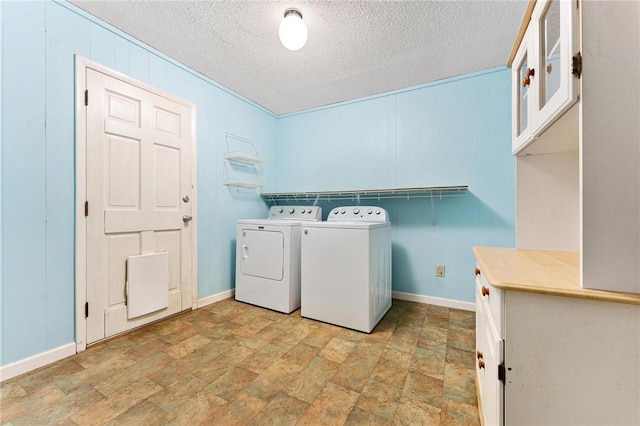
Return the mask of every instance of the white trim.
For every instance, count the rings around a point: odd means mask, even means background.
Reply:
[[[235,294],[235,289],[231,289],[209,296],[197,300],[197,308],[199,308],[221,301],[229,298],[233,298]]]
[[[197,139],[196,135],[197,121],[196,104],[176,96],[151,85],[111,69],[91,60],[76,54],[75,59],[75,114],[76,130],[75,139],[76,161],[76,204],[75,208],[76,220],[75,263],[75,298],[76,302],[75,351],[80,352],[86,349],[86,331],[85,304],[87,300],[86,287],[86,255],[87,251],[86,242],[87,235],[86,226],[86,219],[84,215],[84,205],[87,198],[86,193],[86,141],[87,135],[86,120],[87,114],[84,102],[84,94],[87,87],[86,80],[86,69],[92,69],[116,79],[158,95],[185,106],[191,109],[192,168],[192,190],[191,194],[192,216],[197,219],[197,188],[196,184],[197,170]],[[197,293],[197,228],[193,221],[191,226],[192,254],[191,272],[192,286],[192,301],[196,301]]]
[[[195,109],[196,105],[192,102],[165,91],[154,86],[107,67],[87,58],[76,54],[75,56],[76,62],[80,61],[82,65],[82,71],[85,68],[89,68],[129,84],[158,95],[191,108]],[[83,103],[80,105],[84,107],[84,97],[82,97]],[[83,92],[81,96],[85,96]]]
[[[428,304],[458,309],[475,312],[475,303],[436,297],[402,292],[392,291],[392,297],[396,299],[410,301],[419,303]]]
[[[338,102],[323,106],[282,114],[277,114],[228,88],[173,58],[144,43],[110,24],[94,16],[65,0],[51,0],[56,4],[83,18],[123,39],[160,58],[203,81],[248,104],[264,112],[270,116],[279,119],[321,110],[332,108],[383,97],[395,95],[448,83],[508,69],[509,68],[504,65],[462,75],[449,77],[422,84],[369,96],[346,101]]]
[[[244,102],[262,111],[275,118],[279,117],[275,113],[226,87],[186,65],[146,44],[106,22],[94,16],[65,0],[53,0],[54,3],[62,7],[96,25],[135,45],[149,53],[158,57],[203,81]]]
[[[75,245],[75,286],[76,320],[75,329],[76,351],[80,352],[86,350],[86,329],[85,304],[87,299],[86,290],[86,254],[87,250],[86,243],[86,219],[84,215],[84,205],[86,198],[86,112],[84,105],[84,92],[87,86],[86,81],[86,69],[88,65],[81,56],[75,55],[75,121],[76,131],[75,138],[76,175],[75,182],[76,192],[75,221],[76,236]]]
[[[197,234],[198,215],[197,202],[198,198],[197,181],[197,171],[198,167],[197,156],[197,108],[196,104],[191,104],[191,136],[192,140],[191,149],[192,156],[191,171],[191,181],[192,185],[191,194],[191,214],[194,220],[191,221],[191,239],[192,243],[191,252],[191,278],[192,282],[191,289],[191,310],[196,309],[197,305],[198,285],[198,271],[197,260],[198,256],[197,247]]]
[[[316,107],[298,111],[276,115],[276,118],[280,119],[319,111],[371,100],[403,94],[409,92],[415,91],[450,83],[464,80],[488,74],[504,71],[508,69],[506,66],[499,66],[493,68],[456,76],[449,77],[422,84],[367,96]]]
[[[44,366],[76,354],[76,343],[69,343],[39,354],[37,354],[29,357],[0,367],[0,382],[4,381]]]

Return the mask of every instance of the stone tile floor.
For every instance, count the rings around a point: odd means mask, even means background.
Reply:
[[[227,299],[218,303],[168,319],[96,345],[83,352],[0,384],[0,425],[75,424],[188,425],[298,425],[479,424],[474,375],[475,320],[472,312],[398,300],[370,335],[302,318],[299,311],[286,315]]]

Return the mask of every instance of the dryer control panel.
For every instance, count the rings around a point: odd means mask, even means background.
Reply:
[[[301,206],[297,205],[295,206],[273,206],[270,208],[268,218],[281,220],[284,219],[290,219],[300,221],[322,221],[322,209],[318,206]]]
[[[390,222],[388,213],[384,208],[373,206],[344,206],[332,209],[327,218],[327,221],[343,221],[356,222],[360,221],[365,222]]]

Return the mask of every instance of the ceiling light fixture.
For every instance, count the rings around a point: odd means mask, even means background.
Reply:
[[[279,37],[283,45],[288,49],[293,51],[298,50],[304,46],[307,40],[308,32],[305,24],[302,18],[302,13],[296,9],[287,9],[284,14],[284,18],[279,27]]]

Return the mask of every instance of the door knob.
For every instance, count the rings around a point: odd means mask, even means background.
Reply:
[[[185,224],[193,220],[192,216],[188,215],[184,215],[182,219]]]

